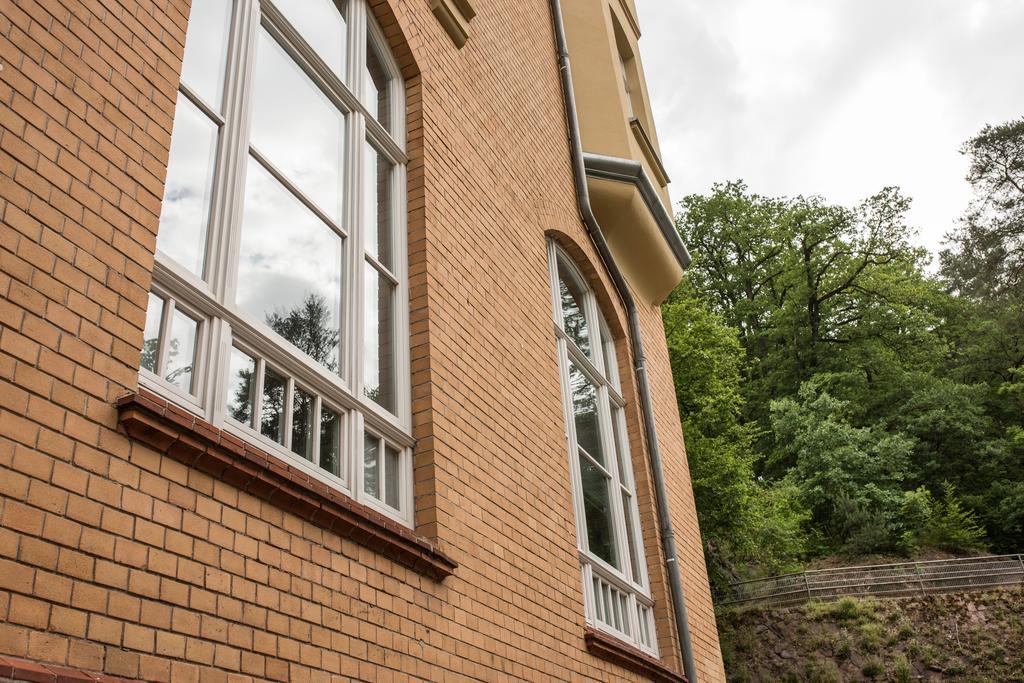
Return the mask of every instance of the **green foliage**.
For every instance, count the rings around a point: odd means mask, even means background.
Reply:
[[[684,423],[691,474],[712,582],[722,588],[739,565],[756,565],[763,573],[793,570],[795,561],[804,553],[805,537],[802,527],[807,517],[797,502],[795,489],[783,483],[767,485],[754,475],[756,426],[739,421],[743,400],[739,389],[744,355],[736,334],[720,317],[707,309],[687,287],[680,287],[663,307],[663,316],[681,417]]]
[[[924,550],[1019,552],[1024,533],[1024,119],[986,128],[964,145],[976,198],[948,239],[937,274],[928,272],[928,254],[915,247],[906,219],[909,201],[897,188],[885,188],[854,207],[833,205],[818,197],[769,198],[749,191],[742,181],[714,185],[709,194],[684,197],[676,225],[695,257],[684,282],[662,307],[707,556],[716,587],[733,578],[789,569],[818,554]]]
[[[910,665],[905,656],[899,655],[895,660],[893,673],[896,683],[910,683],[912,676],[912,670]]]
[[[877,620],[877,605],[873,600],[845,597],[837,601],[813,601],[807,604],[806,608],[809,616],[817,620],[830,620],[839,623],[870,623]]]
[[[849,423],[847,405],[820,388],[820,381],[812,380],[801,385],[796,399],[787,398],[772,402],[772,421],[777,444],[776,458],[793,464],[785,478],[797,487],[803,501],[824,533],[827,545],[833,549],[844,549],[850,552],[869,552],[889,547],[901,496],[901,487],[912,446],[906,437],[869,428],[856,427]]]
[[[808,683],[839,683],[843,680],[841,671],[836,663],[830,660],[818,660],[806,662],[804,674],[802,680]]]
[[[864,676],[870,679],[874,679],[885,673],[885,668],[882,662],[877,658],[871,658],[862,667],[861,672]]]
[[[944,481],[942,499],[937,501],[925,487],[904,494],[903,513],[904,528],[903,543],[908,550],[931,548],[955,552],[973,552],[985,549],[985,530],[978,524],[975,513],[964,509],[956,495],[954,485]]]

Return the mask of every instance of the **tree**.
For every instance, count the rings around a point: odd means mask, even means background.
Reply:
[[[941,253],[942,271],[957,291],[976,298],[996,296],[1020,290],[1024,285],[1024,118],[994,126],[987,125],[961,148],[961,152],[971,158],[967,179],[975,191],[975,200],[957,228],[947,236],[948,247]]]
[[[794,394],[802,383],[818,372],[835,372],[857,367],[870,378],[878,361],[917,355],[930,344],[935,318],[925,302],[936,290],[923,278],[924,251],[910,247],[911,232],[904,219],[910,203],[896,188],[887,188],[852,209],[828,204],[820,198],[775,199],[749,193],[742,181],[713,186],[710,196],[686,196],[677,223],[681,236],[695,251],[689,275],[694,288],[728,324],[740,330],[740,338],[750,362],[745,367],[746,418],[758,421],[764,431],[769,431],[767,404],[774,398]]]
[[[755,463],[761,458],[754,447],[757,425],[740,423],[742,400],[740,386],[745,355],[736,331],[700,302],[687,282],[673,293],[662,310],[680,413],[686,436],[688,461],[712,584],[719,588],[740,572],[773,572],[791,570],[804,554],[805,536],[802,526],[806,518],[792,487],[765,482],[755,477]]]
[[[896,530],[903,483],[914,443],[904,435],[888,433],[876,428],[856,427],[849,423],[847,403],[836,399],[821,388],[821,379],[815,378],[802,385],[796,398],[786,398],[775,401],[771,405],[773,429],[776,435],[777,457],[793,464],[784,478],[796,486],[817,527],[823,531],[827,546],[840,549],[849,539],[853,528],[846,516],[862,509],[878,515],[888,532]]]

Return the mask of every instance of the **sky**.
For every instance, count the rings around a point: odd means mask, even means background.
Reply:
[[[674,202],[691,193],[707,193],[713,183],[742,178],[753,192],[771,196],[821,195],[832,202],[852,206],[888,185],[899,185],[913,200],[908,222],[919,230],[919,243],[935,252],[971,199],[971,189],[964,179],[968,162],[958,148],[987,123],[995,124],[1024,116],[1024,0],[636,0],[642,34],[640,49],[663,159],[672,181],[669,189]]]

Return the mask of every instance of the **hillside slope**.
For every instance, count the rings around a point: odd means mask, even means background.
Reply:
[[[981,593],[965,593],[894,599],[846,599],[831,603],[815,603],[788,609],[719,610],[718,625],[730,682],[789,681],[828,683],[843,681],[958,681],[982,683],[1024,682],[1024,587]]]

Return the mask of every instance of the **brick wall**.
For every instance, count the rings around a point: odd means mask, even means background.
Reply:
[[[145,680],[321,680],[332,674],[339,680],[631,680],[639,677],[587,653],[545,250],[547,230],[574,247],[602,297],[618,342],[657,614],[660,647],[668,665],[680,669],[664,587],[646,460],[628,365],[623,316],[577,217],[547,2],[504,0],[481,4],[465,49],[456,50],[422,0],[375,4],[408,72],[410,118],[410,269],[418,529],[461,565],[441,583],[129,438],[118,427],[114,399],[137,388],[137,370],[188,5],[187,0],[0,0],[0,601],[0,654]],[[654,308],[641,315],[652,369],[658,423],[687,581],[687,602],[702,681],[721,679],[721,664],[659,314]]]

